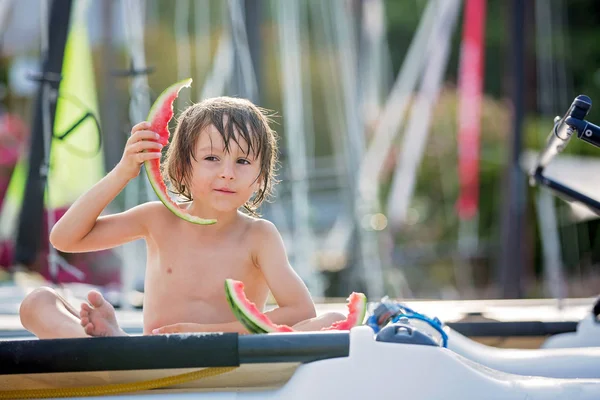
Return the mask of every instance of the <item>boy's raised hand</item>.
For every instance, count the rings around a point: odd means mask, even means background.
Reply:
[[[126,177],[130,180],[134,178],[139,174],[140,168],[142,163],[148,160],[160,158],[163,145],[157,142],[159,135],[156,133],[148,130],[151,126],[150,122],[145,121],[135,125],[132,129],[131,134],[126,143],[123,155],[116,168]]]

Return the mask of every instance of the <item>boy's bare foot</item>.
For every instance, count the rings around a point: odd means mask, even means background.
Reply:
[[[88,293],[88,300],[91,306],[85,303],[81,305],[80,315],[81,323],[86,333],[91,336],[128,336],[118,325],[114,309],[112,305],[107,301],[103,297],[98,291],[93,290]]]

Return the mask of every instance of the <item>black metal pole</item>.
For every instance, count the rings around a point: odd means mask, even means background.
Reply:
[[[44,156],[44,128],[43,115],[44,101],[49,101],[50,119],[50,127],[54,125],[57,97],[62,69],[65,47],[69,29],[72,4],[72,0],[52,0],[48,25],[48,46],[42,66],[42,73],[39,79],[40,83],[37,95],[30,139],[29,166],[22,207],[20,212],[15,254],[13,264],[31,267],[37,258],[42,235],[43,221],[44,195],[47,179],[46,172],[42,171]],[[48,85],[50,94],[49,99],[44,99],[44,85]]]
[[[522,125],[524,114],[524,34],[525,2],[521,0],[513,0],[512,5],[511,43],[512,51],[512,62],[511,69],[512,73],[511,92],[513,111],[512,129],[513,133],[510,145],[509,156],[506,177],[505,195],[503,204],[502,221],[502,244],[500,258],[502,294],[504,298],[520,298],[523,294],[522,280],[523,270],[523,222],[525,210],[525,175],[521,170],[519,163],[522,146]]]

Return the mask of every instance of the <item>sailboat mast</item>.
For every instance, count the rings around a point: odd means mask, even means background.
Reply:
[[[41,15],[41,30],[48,26],[47,37],[47,43],[42,42],[42,73],[34,78],[40,82],[38,89],[33,117],[28,164],[28,172],[18,226],[13,264],[31,267],[36,259],[39,249],[42,235],[44,200],[44,196],[48,174],[48,168],[49,152],[45,155],[45,141],[51,139],[45,137],[45,129],[53,130],[56,111],[57,98],[63,63],[64,53],[71,19],[72,0],[52,0],[47,25],[43,22],[47,15]],[[42,38],[47,33],[42,31]],[[50,124],[47,128],[44,123]]]
[[[513,0],[512,5],[512,24],[510,37],[512,50],[511,81],[511,95],[513,108],[512,123],[512,132],[507,169],[505,197],[504,206],[502,214],[502,241],[500,261],[501,289],[504,298],[520,298],[523,294],[522,282],[523,270],[523,222],[525,211],[525,176],[522,172],[519,164],[522,147],[524,108],[524,39],[525,3],[520,0]]]

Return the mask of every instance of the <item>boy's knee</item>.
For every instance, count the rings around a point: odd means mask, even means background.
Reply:
[[[54,289],[47,287],[41,287],[36,289],[26,296],[21,303],[19,311],[20,318],[22,325],[26,328],[39,312],[40,306],[44,304],[55,302],[58,296]]]

